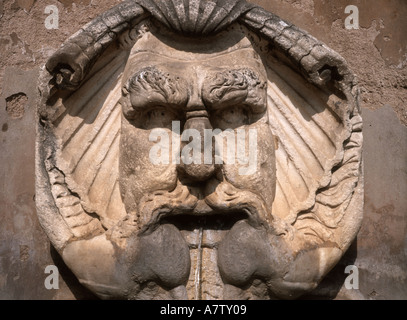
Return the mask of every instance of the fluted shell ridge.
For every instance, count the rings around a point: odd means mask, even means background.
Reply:
[[[248,3],[244,0],[134,0],[137,3],[148,11],[159,21],[168,27],[183,34],[192,35],[203,35],[218,32],[232,23],[244,13],[255,6]]]

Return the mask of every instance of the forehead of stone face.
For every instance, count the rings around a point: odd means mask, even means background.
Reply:
[[[247,37],[240,29],[232,29],[210,37],[194,38],[189,38],[173,34],[169,34],[163,35],[155,33],[147,32],[139,39],[131,51],[123,79],[125,81],[135,73],[145,67],[155,66],[162,67],[165,71],[174,72],[188,78],[187,70],[190,65],[195,67],[200,66],[207,70],[234,69],[249,68],[259,73],[259,76],[266,77],[266,72],[260,58]]]

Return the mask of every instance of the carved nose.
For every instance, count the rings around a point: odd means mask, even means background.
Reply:
[[[179,166],[180,172],[193,181],[204,181],[210,178],[215,172],[214,158],[212,140],[211,135],[205,135],[205,130],[213,130],[205,110],[196,110],[187,112],[187,118],[182,135],[180,164]]]

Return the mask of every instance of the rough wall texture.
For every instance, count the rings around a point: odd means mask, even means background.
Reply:
[[[403,0],[378,0],[374,2],[363,0],[342,0],[338,1],[318,0],[251,0],[257,4],[304,29],[342,55],[358,78],[361,89],[361,104],[364,118],[365,204],[365,215],[363,224],[357,240],[343,259],[316,291],[314,297],[354,299],[407,299],[407,168],[407,36],[405,32],[407,25],[407,3]],[[0,299],[73,299],[94,298],[91,294],[81,287],[50,246],[37,220],[34,201],[34,148],[35,134],[34,116],[37,78],[39,69],[64,40],[100,13],[120,2],[112,0],[93,1],[87,0],[65,1],[43,0],[5,0],[0,2],[0,172],[1,189],[0,196]],[[48,290],[44,287],[45,267],[54,263],[61,271],[60,290]],[[360,279],[359,290],[346,290],[343,285],[346,277],[345,267],[351,264],[358,266]],[[343,24],[348,14],[344,13],[346,5],[355,5],[359,8],[360,28],[356,30],[347,30]],[[55,5],[59,10],[59,29],[46,29],[44,22],[48,15],[43,12],[48,5]]]

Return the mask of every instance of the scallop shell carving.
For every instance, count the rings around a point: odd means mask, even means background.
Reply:
[[[148,11],[159,21],[168,27],[183,34],[198,35],[204,35],[217,32],[229,25],[245,12],[254,6],[242,0],[156,0],[152,1],[146,0],[136,0],[137,3]]]

